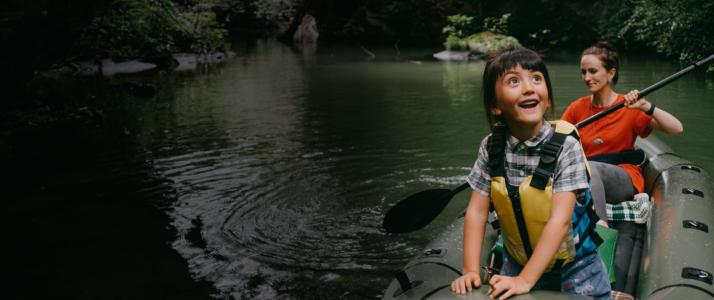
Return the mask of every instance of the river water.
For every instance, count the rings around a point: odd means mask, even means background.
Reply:
[[[2,154],[7,177],[2,194],[9,210],[5,228],[10,250],[11,293],[22,299],[46,296],[81,299],[111,298],[378,299],[394,274],[465,207],[467,193],[459,194],[433,223],[418,232],[398,235],[385,233],[381,228],[382,217],[392,205],[412,193],[431,188],[452,188],[462,183],[474,160],[476,147],[488,130],[480,98],[483,63],[442,63],[423,59],[432,49],[374,48],[372,58],[358,46],[320,45],[319,49],[292,49],[272,40],[235,45],[237,56],[224,64],[181,73],[160,73],[120,77],[116,81],[140,81],[156,87],[157,95],[145,99],[110,89],[96,94],[100,109],[80,107],[97,122],[61,122],[3,134]],[[712,127],[714,123],[714,80],[700,74],[691,74],[646,97],[683,120],[685,133],[676,137],[660,136],[677,152],[712,173],[714,166]],[[579,74],[578,54],[551,52],[547,58],[559,115],[568,102],[587,93]],[[682,68],[677,64],[651,57],[624,57],[618,91],[643,88]]]

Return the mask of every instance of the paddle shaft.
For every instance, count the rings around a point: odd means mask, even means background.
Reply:
[[[676,73],[671,75],[652,85],[646,88],[639,92],[639,97],[641,98],[654,91],[675,80],[702,65],[706,64],[714,58],[714,53],[708,57],[701,60],[683,69]],[[576,128],[581,128],[621,108],[625,105],[623,101],[584,120],[575,125]]]

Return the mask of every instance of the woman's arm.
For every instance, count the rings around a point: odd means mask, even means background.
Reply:
[[[504,276],[496,276],[490,281],[491,287],[490,296],[497,297],[502,300],[514,295],[523,294],[529,292],[544,272],[550,262],[558,250],[569,228],[576,201],[576,196],[574,192],[558,192],[553,195],[553,200],[551,210],[551,215],[542,232],[539,240],[530,259],[528,261],[519,275],[514,277]]]
[[[488,215],[490,201],[489,197],[476,191],[472,191],[471,198],[466,211],[464,226],[463,253],[463,263],[462,276],[453,281],[451,285],[452,291],[458,294],[463,294],[471,291],[474,287],[478,288],[481,284],[479,272],[481,251]]]
[[[678,119],[671,114],[655,106],[652,116],[652,119],[650,123],[650,128],[669,134],[678,134],[683,132],[683,125]],[[633,90],[625,95],[625,103],[629,109],[639,109],[645,112],[649,111],[652,107],[652,103],[643,98],[638,100],[639,92],[638,90]]]

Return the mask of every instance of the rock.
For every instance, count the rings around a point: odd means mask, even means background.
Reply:
[[[49,70],[37,72],[36,77],[41,78],[47,78],[58,79],[62,77],[95,75],[99,73],[99,66],[97,63],[90,61],[79,61],[75,62],[70,62],[58,65],[54,65]]]
[[[137,73],[158,68],[156,64],[144,62],[139,59],[128,60],[117,63],[109,58],[98,61],[76,61],[55,65],[47,70],[36,72],[35,77],[40,78],[58,79],[63,77],[84,76],[90,76],[100,74],[106,76],[112,76],[118,74],[124,74]],[[172,55],[174,64],[161,65],[163,67],[172,68],[177,71],[194,70],[198,64],[210,64],[221,63],[236,56],[235,52],[230,51],[226,52],[217,52],[205,54],[179,53]],[[144,96],[152,93],[147,91],[136,91]]]
[[[230,52],[223,53],[225,52],[216,52],[197,56],[197,62],[200,64],[207,64],[220,63],[225,61],[226,60],[235,56],[235,53],[228,51]]]
[[[132,60],[116,63],[110,59],[103,59],[101,62],[101,71],[103,75],[107,76],[111,76],[117,74],[123,74],[136,73],[156,68],[156,64],[146,63],[139,60]]]
[[[210,64],[221,63],[231,58],[235,57],[235,53],[231,51],[226,52],[217,52],[206,54],[179,53],[172,55],[173,60],[177,63],[173,70],[178,71],[194,70],[200,64]]]
[[[441,61],[465,61],[469,60],[470,52],[468,51],[459,51],[445,50],[432,55],[434,56],[433,57]]]
[[[178,53],[171,56],[177,64],[173,70],[176,71],[184,71],[195,70],[197,66],[198,62],[198,55],[190,53]]]
[[[459,51],[447,50],[434,54],[433,57],[442,61],[464,61],[468,60],[479,59],[487,55],[492,52],[511,46],[521,46],[517,39],[513,37],[504,35],[496,34],[489,32],[480,32],[467,37],[464,40],[469,51]]]
[[[466,38],[467,46],[471,53],[477,56],[485,56],[492,52],[511,46],[521,46],[517,39],[513,37],[489,32],[485,31],[485,32],[476,33]]]
[[[79,61],[71,64],[76,68],[76,73],[75,71],[74,75],[88,76],[86,75],[94,75],[99,73],[99,66],[96,62],[90,61]]]
[[[293,41],[297,43],[307,43],[312,44],[317,42],[319,36],[319,32],[317,30],[316,21],[314,17],[309,14],[303,16],[301,24],[298,27],[293,36]]]

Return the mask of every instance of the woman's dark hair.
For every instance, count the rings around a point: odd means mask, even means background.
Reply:
[[[487,59],[483,76],[483,102],[486,115],[490,125],[493,126],[495,122],[504,122],[502,116],[493,116],[490,109],[496,106],[495,86],[497,79],[507,71],[520,65],[524,69],[542,72],[546,84],[550,102],[549,108],[550,114],[553,114],[555,104],[551,84],[546,66],[540,55],[529,49],[521,47],[509,47],[491,54]]]
[[[618,52],[614,45],[606,41],[600,41],[589,47],[582,52],[581,57],[588,55],[593,55],[597,57],[602,63],[607,72],[614,67],[616,71],[611,83],[614,85],[618,82],[619,74],[619,57]]]

